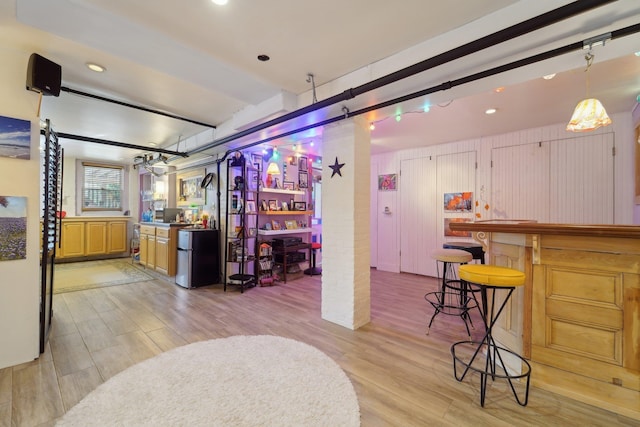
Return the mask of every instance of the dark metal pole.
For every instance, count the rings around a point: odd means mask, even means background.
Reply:
[[[139,106],[121,101],[111,99],[97,95],[92,94],[62,86],[60,90],[70,93],[87,97],[128,107],[151,113],[156,114],[175,119],[184,121],[202,126],[211,128],[215,129],[216,126],[171,114],[141,106]]]
[[[580,41],[538,54],[454,80],[450,81],[380,103],[331,118],[251,143],[233,150],[238,151],[318,127],[325,126],[329,124],[360,115],[433,93],[450,89],[455,87],[528,65],[558,56],[577,50],[583,49],[584,45],[584,41]],[[617,30],[611,32],[611,40],[640,32],[640,24],[636,24]]]
[[[183,157],[188,157],[188,153],[168,150],[160,148],[148,147],[125,143],[89,137],[77,135],[62,133],[57,133],[58,138],[70,139],[88,142],[120,147],[120,148],[124,148],[140,150],[148,152],[154,152],[166,154]],[[44,135],[44,130],[40,132]]]
[[[189,155],[198,153],[238,139],[309,113],[335,104],[398,81],[438,66],[502,43],[506,41],[545,27],[617,0],[579,0],[498,31],[410,66],[384,76],[354,88],[348,89],[339,94],[271,120],[204,145],[188,152]]]

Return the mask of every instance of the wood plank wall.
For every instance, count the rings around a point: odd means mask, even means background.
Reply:
[[[632,224],[634,215],[634,163],[635,143],[631,113],[612,114],[613,125],[589,133],[577,134],[566,132],[564,123],[505,134],[376,155],[372,156],[371,179],[377,181],[377,175],[395,173],[400,174],[398,191],[390,192],[379,191],[372,184],[371,209],[372,266],[385,271],[402,271],[435,276],[435,264],[430,257],[431,252],[442,247],[444,241],[471,240],[471,238],[444,237],[444,217],[472,217],[476,214],[448,214],[443,212],[443,193],[472,191],[481,205],[477,211],[483,219],[503,218],[532,219],[542,222],[599,223]],[[487,211],[481,208],[485,201],[491,208]],[[392,214],[384,214],[385,207],[389,208]]]

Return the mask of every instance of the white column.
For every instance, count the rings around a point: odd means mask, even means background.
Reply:
[[[364,117],[344,120],[325,128],[323,134],[322,207],[323,228],[322,269],[322,318],[351,329],[356,329],[370,322],[370,187],[370,133]],[[329,168],[336,163],[336,158],[338,163],[345,165],[340,169],[341,176]]]

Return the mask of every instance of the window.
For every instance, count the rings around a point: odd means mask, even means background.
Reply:
[[[82,211],[123,211],[123,197],[124,169],[120,166],[99,164],[82,162],[83,169],[82,205]]]

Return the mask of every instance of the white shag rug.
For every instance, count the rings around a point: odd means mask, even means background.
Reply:
[[[304,343],[283,337],[261,335],[257,336],[238,336],[195,343],[171,350],[126,369],[99,386],[65,414],[58,422],[57,426],[302,426],[360,426],[360,416],[358,400],[352,385],[346,374],[332,359],[316,348]]]

